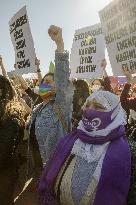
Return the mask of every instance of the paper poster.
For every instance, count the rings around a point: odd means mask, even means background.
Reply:
[[[105,36],[105,40],[111,65],[113,73],[116,76],[123,76],[122,69],[127,68],[130,72],[131,74],[136,73],[136,0],[114,0],[107,6],[102,10],[99,13],[103,31]]]
[[[71,73],[70,77],[73,78],[81,78],[88,79],[102,76],[102,70],[100,67],[101,62],[105,57],[105,46],[104,37],[102,33],[102,29],[100,24],[96,24],[96,25],[76,30],[73,41],[70,58],[70,67]]]
[[[25,6],[17,12],[12,18],[9,23],[11,40],[14,47],[15,53],[15,60],[16,68],[15,73],[18,74],[25,74],[32,73],[36,72],[35,58],[36,56],[34,46],[34,44],[30,29],[29,22],[26,9],[26,6]]]

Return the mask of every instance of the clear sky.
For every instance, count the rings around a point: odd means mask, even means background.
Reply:
[[[9,28],[8,23],[12,16],[21,8],[25,5],[27,6],[27,11],[29,19],[32,34],[34,41],[36,53],[41,62],[41,67],[42,73],[46,73],[48,70],[49,64],[51,60],[54,61],[54,54],[55,46],[54,42],[52,42],[48,36],[48,29],[51,24],[56,25],[62,27],[63,31],[63,36],[65,45],[65,49],[70,51],[72,44],[74,32],[78,29],[84,27],[99,23],[99,17],[98,12],[106,6],[112,0],[0,0],[0,53],[3,57],[4,61],[7,71],[13,70],[14,61],[15,57],[14,54],[14,50],[11,41],[9,33]],[[108,61],[107,71],[110,75],[111,69]],[[107,60],[107,54],[106,57]]]

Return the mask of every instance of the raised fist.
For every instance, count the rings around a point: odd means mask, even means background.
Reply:
[[[63,42],[62,33],[62,29],[61,28],[54,25],[51,25],[49,29],[48,28],[48,33],[52,40],[56,42],[56,44]]]

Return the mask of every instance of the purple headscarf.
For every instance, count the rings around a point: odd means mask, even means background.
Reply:
[[[127,196],[129,190],[131,170],[131,156],[128,143],[125,134],[125,130],[122,125],[114,130],[107,136],[103,136],[93,137],[89,136],[82,131],[77,129],[63,138],[58,145],[51,159],[48,163],[43,172],[39,185],[39,190],[38,188],[40,203],[42,205],[58,205],[57,199],[55,195],[54,186],[59,172],[62,166],[67,158],[70,154],[74,143],[78,138],[84,142],[90,144],[100,145],[110,141],[112,142],[109,145],[104,159],[99,182],[97,187],[95,199],[93,205],[125,205]]]

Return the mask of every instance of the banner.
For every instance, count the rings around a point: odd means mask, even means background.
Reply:
[[[114,0],[107,6],[102,10],[99,13],[103,31],[104,32],[106,44],[110,61],[112,67],[113,73],[116,76],[121,76],[123,75],[122,70],[123,68],[127,68],[130,72],[131,74],[136,73],[136,0]]]
[[[15,73],[18,74],[25,74],[32,73],[36,72],[35,58],[36,56],[35,52],[33,39],[31,33],[28,18],[26,8],[26,6],[25,6],[17,12],[12,18],[9,23],[11,40],[14,47],[15,53],[15,60],[16,68]]]
[[[96,24],[96,25],[76,30],[73,41],[70,58],[70,67],[71,73],[70,77],[73,78],[83,78],[88,79],[92,78],[101,77],[102,75],[102,70],[100,67],[101,62],[105,57],[105,47],[104,36],[102,35],[102,31],[101,24]]]

